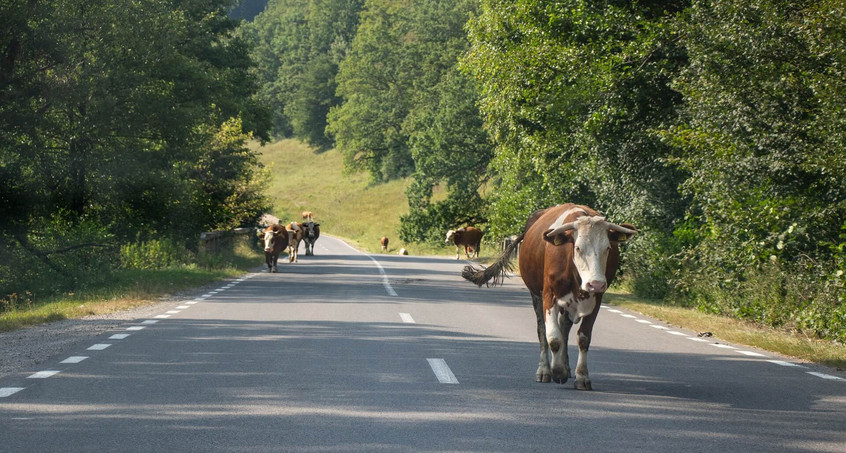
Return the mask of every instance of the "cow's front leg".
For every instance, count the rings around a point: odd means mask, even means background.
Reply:
[[[460,246],[458,245],[456,245],[456,260],[459,260],[460,258]]]
[[[596,313],[594,312],[592,316],[585,318],[578,331],[578,337],[579,354],[575,374],[576,378],[574,384],[576,389],[583,390],[591,390],[592,388],[588,370],[587,362],[588,350],[590,345],[592,332],[593,323],[595,319]]]
[[[567,352],[567,339],[562,332],[559,323],[560,308],[554,302],[548,303],[545,299],[544,308],[546,337],[551,353],[552,381],[562,384],[566,382],[570,376]]]
[[[542,297],[532,294],[532,300],[537,322],[537,332],[540,349],[540,353],[538,367],[536,373],[536,382],[547,383],[551,381],[551,372],[549,360],[549,348],[546,336]]]

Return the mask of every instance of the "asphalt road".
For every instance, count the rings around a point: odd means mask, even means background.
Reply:
[[[362,254],[336,239],[323,236],[316,245],[316,257],[300,256],[300,263],[279,265],[280,273],[252,273],[150,318],[138,319],[29,370],[0,378],[0,452],[581,452],[846,452],[846,375],[711,338],[707,338],[605,305],[597,320],[589,362],[594,391],[576,391],[571,384],[535,383],[538,350],[530,299],[518,277],[499,288],[476,288],[458,276],[464,261],[407,256]],[[575,365],[575,347],[571,344],[571,365]]]

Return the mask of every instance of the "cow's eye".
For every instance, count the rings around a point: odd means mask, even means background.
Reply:
[[[576,252],[581,253],[581,248],[577,246],[575,248]]]

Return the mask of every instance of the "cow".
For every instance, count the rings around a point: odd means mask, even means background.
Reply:
[[[289,244],[289,237],[287,229],[280,225],[270,225],[261,233],[264,241],[264,247],[266,263],[268,267],[268,272],[274,273],[277,272],[277,262],[280,254]]]
[[[567,350],[568,337],[572,326],[581,322],[578,332],[578,345],[579,351],[574,384],[576,389],[591,390],[592,386],[588,373],[587,358],[593,326],[600,308],[602,296],[615,276],[619,263],[619,244],[638,233],[633,225],[625,223],[619,225],[609,222],[596,211],[586,206],[571,204],[563,204],[535,212],[528,219],[523,231],[492,265],[485,269],[478,269],[468,265],[461,271],[464,278],[480,286],[494,280],[493,285],[500,284],[511,267],[510,258],[519,244],[519,268],[521,276],[530,293],[537,320],[537,332],[540,345],[540,358],[535,381],[564,383],[572,377]]]
[[[313,220],[313,213],[310,211],[303,211],[301,215],[302,215],[302,220],[306,221],[309,220]]]
[[[407,249],[401,247],[397,253],[398,255],[407,256],[408,254],[408,253]]]
[[[303,239],[304,229],[301,223],[295,222],[291,222],[285,226],[289,236],[289,241],[288,245],[289,249],[289,262],[298,262],[298,249],[300,241]]]
[[[389,241],[388,237],[383,237],[380,239],[381,251],[382,252],[387,254]]]
[[[458,261],[461,247],[464,247],[465,255],[468,260],[472,253],[477,259],[479,254],[481,239],[483,234],[481,230],[471,226],[456,230],[449,230],[446,235],[445,244],[449,244],[451,240],[456,245],[456,259]]]
[[[308,221],[301,223],[303,230],[303,241],[305,245],[305,250],[306,256],[314,255],[314,244],[320,235],[320,230],[319,228],[320,224],[313,221],[311,216]]]

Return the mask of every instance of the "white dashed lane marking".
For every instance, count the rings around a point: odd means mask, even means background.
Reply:
[[[5,388],[0,388],[0,398],[2,398],[10,396],[24,389],[23,387],[3,387]]]
[[[404,323],[415,323],[415,321],[412,316],[408,313],[399,313],[400,317]]]
[[[125,339],[131,335],[129,334],[114,334],[109,337],[110,340],[120,340]]]
[[[128,331],[138,331],[142,330],[146,328],[146,326],[131,326],[125,329]]]
[[[668,334],[683,337],[689,340],[698,342],[707,343],[714,347],[723,349],[732,350],[740,354],[752,357],[758,357],[768,359],[767,355],[752,351],[742,350],[730,345],[717,343],[711,343],[711,341],[706,339],[694,337],[682,332],[672,330],[666,327],[654,324],[651,321],[640,319],[636,316],[624,312],[620,310],[610,308],[603,306],[602,309],[607,312],[619,314],[622,317],[633,320],[639,323],[648,325],[653,328],[663,331]],[[829,380],[846,381],[846,379],[836,376],[823,373],[813,372],[806,373],[824,379]],[[780,366],[787,367],[806,368],[800,365],[780,360],[766,360],[766,361]]]
[[[428,358],[427,360],[435,375],[439,382],[443,384],[457,384],[459,383],[457,379],[446,363],[444,359],[436,358]]]

